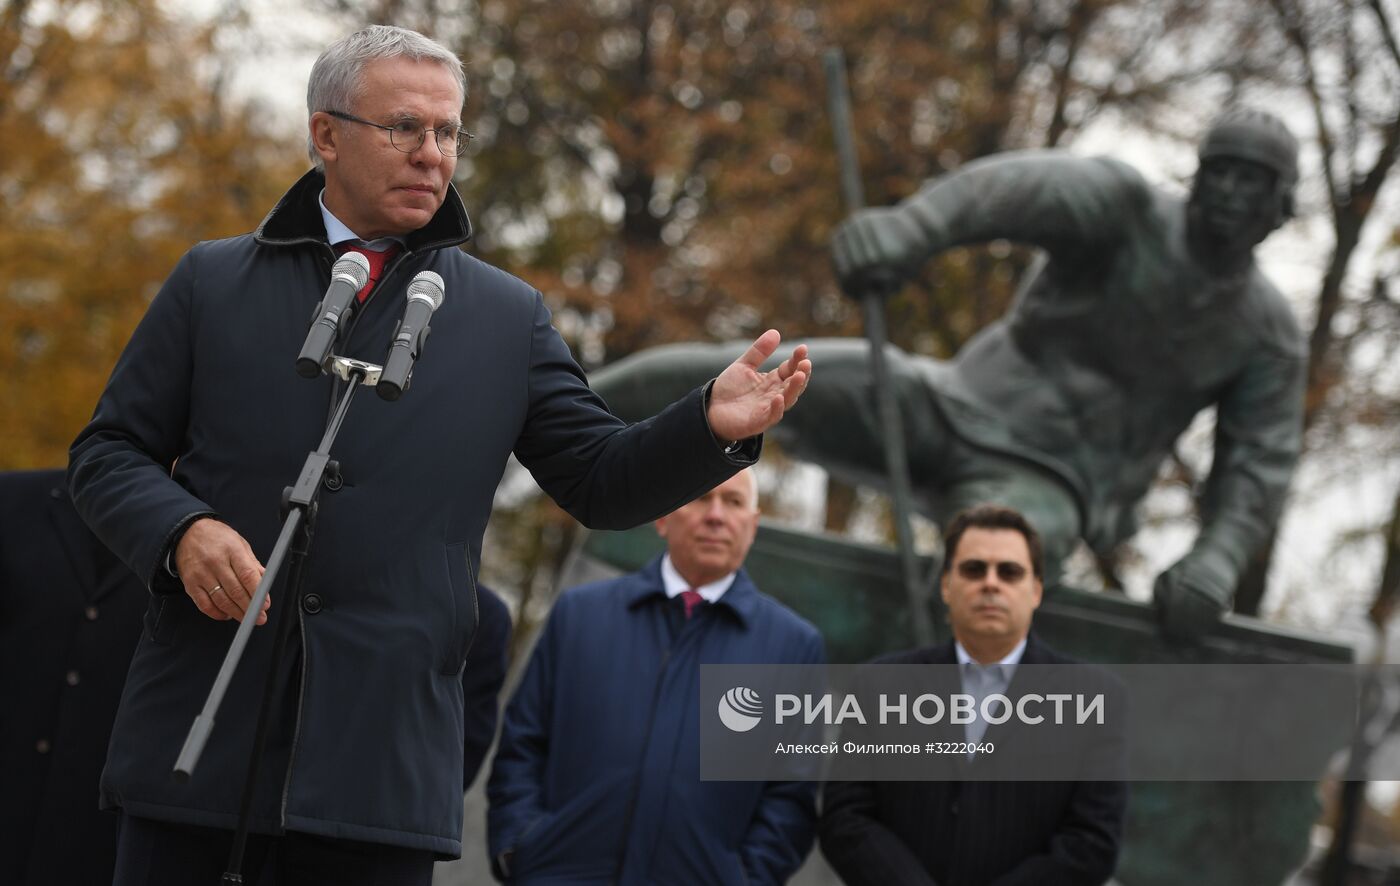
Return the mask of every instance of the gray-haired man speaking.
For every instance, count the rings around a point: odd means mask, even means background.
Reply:
[[[536,289],[459,251],[472,229],[451,180],[468,135],[463,128],[464,78],[458,58],[421,34],[374,26],[335,43],[314,64],[308,96],[310,148],[318,166],[296,183],[253,234],[194,246],[170,276],[121,356],[90,424],[73,444],[69,477],[76,504],[94,530],[152,589],[150,604],[119,712],[102,785],[102,803],[123,811],[116,883],[217,883],[227,856],[272,645],[270,631],[255,630],[197,770],[186,785],[173,782],[170,768],[260,577],[279,526],[276,504],[319,438],[340,381],[300,379],[292,369],[339,250],[361,251],[372,271],[335,353],[377,363],[385,358],[412,276],[429,269],[443,278],[447,298],[433,316],[433,344],[418,362],[410,391],[397,403],[362,397],[350,410],[335,447],[342,483],[324,495],[300,597],[259,616],[298,620],[276,681],[270,736],[252,801],[249,880],[265,868],[280,884],[427,884],[434,859],[459,855],[462,818],[462,668],[477,625],[475,578],[495,487],[512,452],[555,500],[586,525],[629,527],[673,510],[756,459],[761,435],[798,399],[812,368],[802,348],[773,372],[756,371],[780,340],[771,329],[722,375],[645,422],[626,426],[589,390]]]

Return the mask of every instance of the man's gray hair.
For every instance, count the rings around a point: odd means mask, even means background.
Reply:
[[[453,74],[464,102],[466,94],[465,76],[460,59],[443,45],[415,31],[392,26],[373,25],[356,32],[327,47],[314,63],[308,82],[307,99],[308,117],[318,111],[332,111],[351,112],[362,88],[361,76],[366,65],[375,60],[405,57],[415,61],[429,61],[441,64]],[[319,170],[325,166],[316,150],[312,137],[308,134],[307,146],[309,158]]]

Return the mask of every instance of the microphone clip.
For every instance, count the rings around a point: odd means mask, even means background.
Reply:
[[[383,370],[382,366],[346,357],[332,355],[329,361],[328,371],[342,380],[348,382],[353,382],[358,379],[360,384],[373,387],[379,382]]]

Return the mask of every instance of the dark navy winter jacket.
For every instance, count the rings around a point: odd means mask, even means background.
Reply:
[[[700,781],[700,664],[811,664],[824,662],[822,637],[813,626],[759,591],[743,571],[716,604],[703,608],[672,637],[658,557],[640,572],[566,591],[556,603],[520,685],[506,709],[502,734],[488,786],[488,841],[497,875],[519,884],[676,884],[728,886],[783,883],[797,870],[813,843],[815,826],[815,787],[808,782]],[[511,852],[503,869],[500,856]]]
[[[471,233],[465,210],[453,189],[436,216],[408,240],[359,313],[339,354],[382,364],[412,276],[427,268],[443,276],[447,292],[408,391],[395,403],[364,393],[353,402],[331,455],[340,461],[344,488],[324,493],[283,682],[288,691],[273,730],[255,797],[253,829],[260,832],[297,831],[459,855],[462,820],[463,699],[460,675],[477,620],[475,577],[494,491],[512,452],[553,498],[585,525],[632,526],[667,512],[722,481],[754,457],[727,458],[708,430],[700,390],[648,421],[625,427],[588,388],[536,289],[456,249]],[[200,244],[187,253],[162,288],[119,359],[90,423],[71,447],[69,481],[79,513],[153,592],[113,733],[103,784],[103,802],[148,818],[232,828],[274,633],[270,627],[256,629],[195,774],[187,785],[174,782],[170,770],[236,628],[201,615],[163,566],[172,542],[192,519],[214,513],[243,535],[264,563],[280,529],[279,499],[321,437],[337,380],[300,378],[293,368],[314,308],[328,285],[333,258],[317,203],[324,179],[314,170],[299,180],[253,235]]]

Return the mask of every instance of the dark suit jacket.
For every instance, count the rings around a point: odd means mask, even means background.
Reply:
[[[483,585],[478,585],[478,630],[468,653],[462,676],[464,703],[464,748],[463,791],[469,789],[482,764],[494,737],[499,717],[499,693],[507,673],[509,645],[512,625],[508,608],[495,592]]]
[[[1114,871],[1126,804],[1126,785],[1120,781],[1047,782],[977,781],[910,782],[832,782],[825,785],[820,833],[822,852],[848,886],[1093,886],[1107,880]],[[943,645],[894,655],[880,662],[895,664],[956,664],[952,641]],[[1072,662],[1030,636],[1022,661],[1026,664],[1066,664]]]
[[[127,667],[140,632],[147,591],[84,526],[68,499],[63,470],[0,473],[0,678],[5,686],[0,728],[0,883],[82,886],[111,884],[115,855],[116,816],[98,812],[98,780]]]

